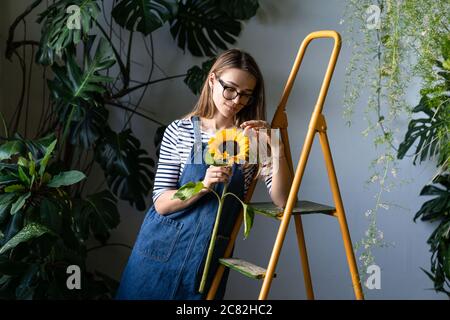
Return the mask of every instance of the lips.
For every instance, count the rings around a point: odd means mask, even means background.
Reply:
[[[237,111],[237,108],[232,106],[228,105],[225,104],[225,105],[230,111],[235,112]]]

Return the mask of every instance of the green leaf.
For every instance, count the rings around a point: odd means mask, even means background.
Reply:
[[[40,218],[41,223],[59,235],[61,231],[63,220],[62,216],[64,209],[57,201],[53,201],[49,198],[45,198],[41,201],[40,208]]]
[[[36,223],[31,223],[27,225],[12,238],[0,249],[0,255],[14,248],[19,244],[41,236],[46,233],[52,234],[51,230],[40,224]]]
[[[6,193],[4,194],[0,194],[0,205],[9,204],[11,204],[12,200],[16,197],[16,194],[12,193]]]
[[[20,196],[12,206],[11,209],[11,215],[13,215],[20,210],[24,206],[27,199],[31,196],[31,192],[27,192],[27,193]]]
[[[35,175],[36,171],[36,163],[33,159],[31,154],[29,151],[28,155],[29,153],[29,169],[28,171],[30,176],[33,177]]]
[[[196,95],[200,93],[210,70],[216,59],[212,58],[207,60],[208,61],[203,62],[201,68],[197,66],[194,66],[189,69],[185,78],[184,81],[188,86],[191,90]]]
[[[11,185],[4,188],[6,189],[4,189],[6,193],[20,191],[25,190],[25,186],[20,184],[13,184],[15,185]]]
[[[19,157],[18,160],[18,162],[17,162],[19,166],[28,167],[28,161],[27,159],[23,157]]]
[[[146,35],[161,27],[166,21],[174,15],[177,8],[175,0],[122,0],[112,10],[112,15],[117,24],[130,31],[138,31]]]
[[[108,110],[103,106],[96,106],[94,107],[79,108],[79,113],[73,120],[71,131],[71,135],[70,140],[73,145],[79,145],[86,149],[90,149],[101,137],[103,135],[104,129],[108,124]]]
[[[104,171],[107,183],[113,193],[122,200],[127,200],[132,205],[141,210],[145,210],[146,206],[145,202],[153,185],[154,175],[153,168],[155,164],[153,159],[149,158],[147,152],[141,148],[140,142],[132,133],[130,129],[117,133],[107,127],[102,140],[96,145],[95,152],[95,158]]]
[[[70,129],[79,127],[86,123],[86,117],[94,117],[97,125],[105,118],[105,110],[102,110],[98,113],[91,109],[102,105],[105,100],[101,97],[106,91],[105,82],[111,82],[112,78],[98,74],[102,71],[111,67],[115,62],[115,60],[112,49],[107,40],[101,37],[95,54],[92,59],[86,58],[86,63],[82,71],[75,60],[75,56],[71,55],[67,56],[67,62],[65,68],[56,65],[52,66],[55,76],[54,80],[48,82],[53,98],[56,102],[59,121],[64,125],[63,136],[63,142]],[[72,140],[77,140],[72,132]],[[88,143],[93,143],[90,139]],[[99,129],[103,126],[97,126]]]
[[[19,182],[19,178],[18,180],[17,176],[10,174],[3,174],[5,175],[0,175],[0,185],[8,184],[14,182]]]
[[[18,168],[19,177],[21,181],[28,185],[30,185],[30,180],[29,178],[24,171],[20,165]]]
[[[90,234],[90,229],[96,239],[104,244],[109,237],[109,232],[119,224],[120,220],[120,216],[117,207],[117,200],[108,189],[103,191],[89,196],[84,200],[78,201],[75,203],[74,214],[74,218],[77,232],[83,240],[87,240]]]
[[[171,21],[171,33],[173,38],[177,40],[177,45],[184,50],[187,48],[194,56],[213,56],[217,55],[219,49],[227,50],[227,44],[234,44],[241,31],[241,23],[237,20],[225,14],[217,1],[213,0],[189,0],[178,2],[179,7],[178,14]]]
[[[98,3],[94,0],[64,0],[56,2],[47,8],[39,17],[38,22],[42,23],[41,40],[38,52],[36,58],[38,62],[47,65],[54,63],[54,54],[61,55],[63,50],[72,44],[76,44],[81,40],[81,36],[87,36],[91,28],[93,20],[95,21],[100,11]],[[77,5],[77,12],[66,12],[70,5]],[[75,22],[77,19],[79,22],[79,29]],[[79,20],[75,15],[79,11]]]
[[[177,199],[184,200],[182,201],[188,200],[197,194],[202,190],[205,188],[205,187],[202,182],[188,182],[177,190],[177,192],[173,195],[172,199]]]
[[[204,159],[206,164],[210,165],[214,165],[215,163],[215,162],[212,156],[209,152],[205,152],[205,159]]]
[[[439,183],[446,187],[446,190],[430,185],[426,185],[421,191],[420,195],[424,195],[429,196],[434,195],[438,197],[436,197],[423,203],[420,209],[416,214],[414,218],[414,221],[420,217],[424,221],[430,220],[441,219],[447,216],[450,216],[450,174],[444,174],[437,177],[432,181],[435,183]]]
[[[36,263],[29,266],[29,267],[22,276],[20,282],[16,288],[15,292],[18,300],[32,300],[35,290],[38,285],[37,279],[39,275],[41,269],[40,264]]]
[[[42,177],[45,171],[47,165],[50,159],[52,153],[55,148],[57,142],[56,138],[46,149],[45,155],[44,156],[40,163],[39,175]]]
[[[406,154],[406,153],[414,144],[418,139],[418,141],[413,162],[415,165],[418,158],[420,163],[421,162],[436,155],[439,151],[436,147],[436,141],[435,137],[437,136],[438,130],[441,125],[441,113],[437,113],[435,114],[430,106],[430,101],[425,95],[421,100],[418,106],[412,111],[416,113],[423,112],[427,115],[427,118],[420,118],[411,120],[408,126],[408,130],[405,135],[404,141],[399,146],[397,157],[401,160]]]
[[[3,204],[0,204],[0,225],[2,224],[9,218],[10,214],[10,209],[11,203],[7,203]],[[16,195],[10,194],[7,195],[11,195],[15,196]],[[1,240],[1,236],[0,238]]]
[[[244,212],[243,210],[244,220],[244,237],[247,238],[253,225],[254,218],[255,212],[254,213],[254,208],[247,204],[243,204]]]
[[[22,142],[18,141],[10,141],[5,143],[0,146],[0,161],[3,160],[10,159],[12,156],[23,152],[24,148],[24,146]]]
[[[62,172],[52,178],[50,182],[46,186],[56,188],[62,186],[68,186],[77,183],[85,178],[86,178],[85,174],[79,171],[75,170],[70,170],[72,171],[68,171]]]

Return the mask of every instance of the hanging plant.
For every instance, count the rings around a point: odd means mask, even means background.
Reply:
[[[403,133],[397,123],[405,118],[410,118],[413,110],[405,100],[405,93],[414,76],[422,79],[425,87],[434,81],[435,77],[434,65],[440,54],[442,38],[448,33],[449,27],[450,6],[446,0],[434,1],[430,0],[418,1],[409,0],[401,1],[391,0],[365,1],[348,0],[344,18],[341,22],[347,24],[347,31],[343,41],[348,43],[352,51],[352,57],[346,71],[346,88],[344,102],[344,115],[350,127],[353,114],[362,94],[367,94],[363,108],[367,127],[362,132],[363,136],[371,138],[377,153],[376,157],[369,166],[369,174],[366,184],[375,188],[375,202],[371,208],[366,209],[365,214],[369,221],[369,226],[363,238],[354,245],[359,254],[361,278],[366,279],[368,266],[375,263],[374,249],[391,245],[384,239],[383,231],[378,228],[377,218],[380,209],[388,210],[399,205],[385,201],[386,194],[393,191],[397,187],[409,181],[401,177],[397,155],[404,150],[409,142],[400,144]]]

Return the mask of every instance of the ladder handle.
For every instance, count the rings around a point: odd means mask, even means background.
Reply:
[[[279,104],[272,122],[272,127],[287,128],[287,118],[285,114],[285,110],[288,98],[292,89],[294,82],[303,59],[306,50],[311,41],[315,39],[326,38],[331,38],[334,40],[334,44],[327,68],[321,87],[314,111],[319,114],[322,112],[324,102],[327,94],[331,79],[341,47],[341,37],[339,33],[333,30],[323,30],[310,33],[302,42],[295,60],[294,65],[289,76],[286,84]]]

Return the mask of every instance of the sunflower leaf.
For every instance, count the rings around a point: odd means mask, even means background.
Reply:
[[[203,189],[205,188],[205,187],[202,182],[189,182],[179,188],[177,192],[173,195],[172,200],[175,199],[179,199],[183,201],[188,200],[197,194]]]
[[[244,212],[243,210],[244,220],[244,235],[245,239],[247,238],[253,225],[254,217],[255,213],[253,207],[247,204],[243,204]]]

